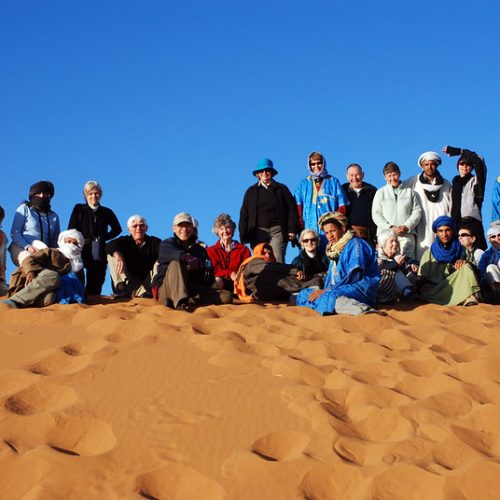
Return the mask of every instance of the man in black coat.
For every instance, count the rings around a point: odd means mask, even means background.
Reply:
[[[248,243],[253,247],[260,243],[269,243],[272,247],[277,262],[284,262],[287,243],[295,238],[296,234],[300,231],[300,225],[296,202],[289,190],[285,185],[277,182],[272,178],[278,174],[270,159],[264,158],[259,161],[256,169],[252,173],[259,179],[258,183],[249,187],[245,193],[243,203],[240,211],[239,228],[241,242]]]
[[[212,287],[215,280],[212,266],[205,248],[196,242],[196,237],[193,218],[185,211],[174,216],[173,225],[174,236],[166,239],[161,242],[158,261],[159,261],[158,273],[153,286],[158,289],[158,298],[161,303],[178,310],[190,311],[192,305],[203,304],[220,304],[232,302],[232,293],[226,290],[217,290]]]
[[[106,250],[114,290],[119,297],[141,297],[149,294],[154,272],[155,264],[158,259],[159,248],[161,240],[154,236],[147,235],[148,226],[145,218],[139,215],[133,215],[128,219],[127,224],[129,235],[118,238],[107,243]]]
[[[349,228],[354,230],[357,236],[363,238],[374,247],[376,243],[376,233],[377,229],[372,217],[372,206],[374,197],[377,190],[373,185],[363,182],[364,176],[364,172],[359,164],[353,163],[348,166],[346,176],[349,182],[341,185],[348,198],[350,203],[347,207],[347,215],[349,222]]]

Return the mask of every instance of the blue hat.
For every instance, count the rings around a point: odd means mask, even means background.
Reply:
[[[274,168],[272,160],[271,160],[267,158],[263,158],[259,160],[257,164],[257,168],[253,171],[253,175],[255,176],[260,172],[265,171],[263,170],[268,170],[272,173],[273,177],[278,174],[278,171]]]

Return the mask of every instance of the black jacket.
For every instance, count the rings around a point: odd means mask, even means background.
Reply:
[[[158,259],[159,249],[161,240],[154,236],[145,235],[145,240],[142,246],[138,246],[130,235],[120,237],[107,243],[106,248],[107,254],[111,255],[115,252],[120,252],[123,256],[127,270],[133,277],[143,281],[153,269],[154,265]]]
[[[198,258],[203,262],[203,266],[195,271],[187,271],[190,283],[210,286],[214,281],[213,269],[207,252],[205,248],[196,242],[194,236],[189,242],[188,246],[184,246],[177,236],[175,235],[160,242],[158,261],[159,265],[157,275],[154,281],[155,285],[160,285],[163,281],[166,271],[170,262],[175,261],[181,261],[182,255],[186,253]]]
[[[278,218],[280,222],[281,229],[284,240],[288,241],[288,233],[298,233],[300,230],[300,223],[295,200],[287,187],[283,184],[273,181],[268,188],[273,191],[276,203],[276,207]],[[266,189],[258,184],[254,184],[247,189],[240,212],[239,227],[240,238],[242,242],[253,244],[257,227],[257,218],[259,207],[259,190]]]
[[[370,239],[375,240],[377,228],[372,218],[372,206],[374,197],[377,190],[373,185],[363,182],[361,190],[358,195],[355,190],[351,188],[349,183],[344,183],[342,187],[350,203],[347,207],[346,215],[349,221],[349,228],[353,225],[365,227],[369,229],[370,233]]]
[[[100,206],[94,211],[87,203],[75,205],[69,220],[68,229],[75,229],[81,232],[85,240],[85,243],[82,252],[82,258],[86,266],[93,261],[92,256],[92,241],[99,237],[99,258],[105,262],[105,248],[106,242],[114,238],[120,234],[122,230],[121,226],[116,216],[112,210],[106,207]]]

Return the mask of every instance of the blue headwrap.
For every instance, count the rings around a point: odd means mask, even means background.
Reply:
[[[432,227],[433,232],[436,233],[438,228],[445,226],[450,227],[453,231],[453,237],[447,247],[445,247],[438,237],[435,238],[430,248],[431,253],[438,262],[449,263],[453,263],[461,258],[463,254],[463,249],[456,236],[457,230],[456,223],[454,219],[448,216],[440,216],[433,222]]]

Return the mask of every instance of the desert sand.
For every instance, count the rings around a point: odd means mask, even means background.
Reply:
[[[0,305],[0,498],[4,500],[101,499],[236,500],[419,499],[500,499],[500,335],[498,307],[484,304],[470,308],[425,305],[410,309],[384,309],[387,315],[321,317],[309,309],[282,305],[240,304],[199,308],[192,314],[170,310],[146,298],[116,304],[103,299],[99,305],[56,305],[43,309],[12,310]]]

